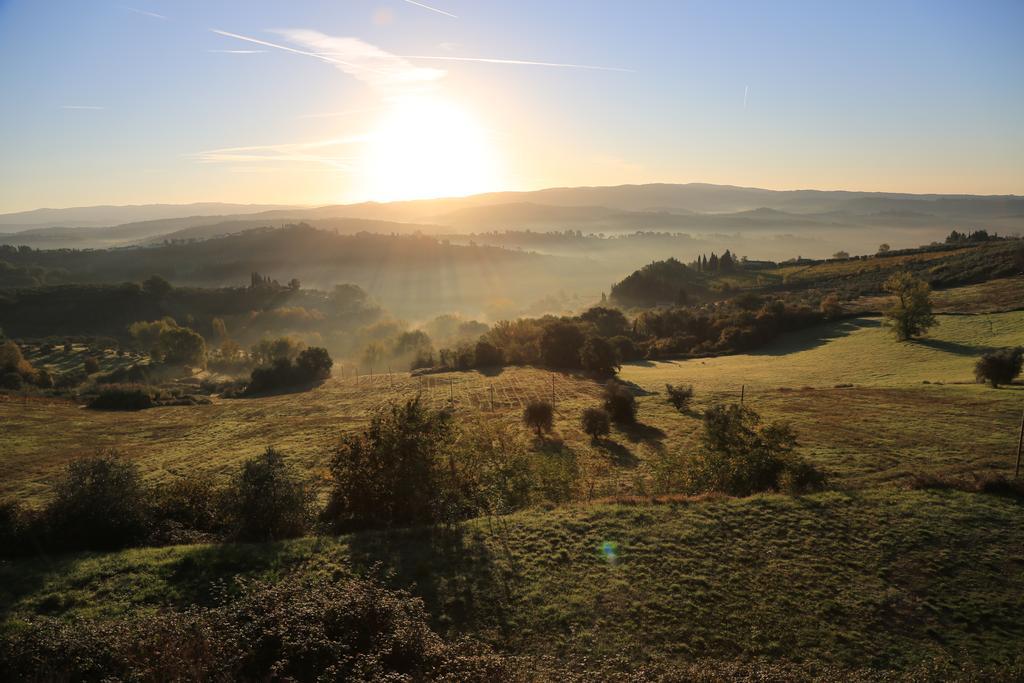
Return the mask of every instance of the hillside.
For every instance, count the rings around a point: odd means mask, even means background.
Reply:
[[[394,571],[389,580],[394,586],[415,586],[442,635],[470,634],[509,654],[555,657],[591,667],[612,656],[632,670],[644,663],[763,658],[865,668],[904,669],[937,657],[955,657],[958,665],[1008,663],[1020,655],[1019,644],[1024,635],[1024,598],[1017,588],[1024,579],[1024,515],[1019,501],[989,495],[888,489],[853,493],[826,493],[797,499],[773,496],[646,505],[597,504],[515,514],[496,527],[485,520],[466,524],[450,535],[421,530],[287,541],[263,545],[185,546],[0,564],[0,617],[10,622],[31,614],[123,617],[160,606],[182,607],[210,602],[213,583],[235,577],[274,576],[290,571],[332,573]]]
[[[926,339],[900,345],[872,317],[832,323],[787,335],[756,353],[695,360],[627,363],[619,374],[638,394],[640,426],[615,430],[607,441],[596,445],[579,429],[579,411],[599,402],[601,383],[588,378],[529,368],[508,368],[496,376],[475,371],[443,373],[420,378],[378,367],[371,381],[368,367],[338,366],[327,383],[306,393],[247,399],[216,399],[208,406],[158,408],[132,413],[84,411],[68,400],[9,398],[0,401],[0,418],[5,426],[5,453],[0,462],[0,497],[13,494],[26,501],[48,498],[54,480],[69,460],[103,447],[116,447],[141,465],[144,475],[160,482],[196,470],[226,475],[239,463],[270,445],[282,449],[316,477],[322,477],[325,454],[341,434],[363,426],[376,407],[423,392],[432,407],[442,408],[453,395],[458,416],[474,420],[493,420],[517,428],[526,401],[550,397],[554,376],[556,395],[555,434],[579,468],[584,488],[592,483],[594,496],[655,491],[668,482],[659,474],[695,446],[701,425],[700,410],[718,400],[735,400],[745,384],[745,401],[768,418],[791,420],[801,441],[799,451],[824,467],[835,482],[856,487],[905,480],[917,472],[1010,472],[1020,416],[1021,385],[994,390],[973,382],[972,370],[976,357],[986,350],[1019,343],[1024,337],[1024,311],[983,316],[939,315],[940,324]],[[680,415],[665,401],[664,383],[695,385],[695,411]],[[58,434],[47,428],[56,420],[63,426]]]

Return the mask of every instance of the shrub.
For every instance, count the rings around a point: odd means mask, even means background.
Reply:
[[[668,400],[678,411],[683,412],[687,410],[694,394],[692,385],[683,385],[675,386],[671,384],[666,384],[666,392],[668,396]]]
[[[0,389],[15,390],[20,390],[23,385],[23,380],[21,375],[16,372],[5,372],[0,374]]]
[[[325,379],[329,377],[333,362],[326,350],[318,347],[310,347],[298,353],[294,362],[284,357],[277,357],[270,366],[258,367],[252,371],[246,393],[260,393],[305,385]]]
[[[529,427],[535,430],[538,437],[544,432],[550,432],[553,426],[553,417],[554,411],[551,403],[543,400],[535,400],[529,402],[524,410],[523,417],[523,422]]]
[[[130,620],[80,620],[70,623],[58,619],[34,618],[0,636],[0,677],[4,680],[285,680],[294,681],[333,680],[372,681],[427,680],[443,675],[449,680],[502,680],[498,660],[479,659],[472,654],[485,651],[462,644],[448,646],[432,630],[422,600],[402,591],[390,590],[375,580],[351,577],[303,576],[292,574],[276,582],[239,583],[241,595],[215,606],[137,616]]]
[[[244,463],[239,473],[226,488],[223,495],[223,508],[224,520],[231,536],[240,540],[251,541],[275,540],[300,536],[308,530],[312,517],[313,496],[309,486],[292,467],[286,463],[283,454],[269,447],[265,453]]]
[[[611,418],[608,412],[601,408],[592,407],[584,410],[581,416],[581,427],[584,432],[590,436],[593,441],[610,433],[610,426]]]
[[[1024,347],[1002,349],[985,354],[975,364],[975,376],[979,382],[988,382],[993,388],[997,388],[1000,384],[1011,384],[1016,377],[1020,375],[1024,361]]]
[[[220,509],[224,496],[211,477],[202,475],[189,475],[149,489],[150,514],[152,527],[149,542],[158,545],[210,541],[213,535],[222,531],[224,526],[222,514]]]
[[[98,360],[94,356],[89,356],[84,360],[83,365],[84,372],[88,374],[93,374],[99,372],[100,368]]]
[[[112,450],[71,462],[64,477],[57,485],[55,497],[45,510],[46,521],[52,536],[52,541],[60,549],[112,550],[136,544],[144,538],[147,526],[147,493],[143,487],[137,466]]]
[[[635,424],[637,408],[635,396],[627,387],[613,380],[609,380],[604,387],[604,408],[610,415],[613,421],[620,424]]]
[[[154,407],[159,393],[156,389],[145,385],[135,384],[110,384],[103,385],[98,394],[87,406],[92,409],[103,410],[125,410],[129,411],[140,410]]]
[[[821,301],[820,306],[820,312],[828,319],[834,319],[838,317],[844,312],[838,296],[835,292],[827,294]]]
[[[346,435],[332,457],[331,470],[333,489],[324,516],[338,531],[369,527],[382,527],[429,523],[438,518],[438,462],[451,444],[453,432],[448,412],[429,412],[417,395],[403,404],[393,404],[375,414],[368,428],[360,434]]]
[[[735,404],[714,406],[705,411],[702,447],[689,463],[685,475],[690,492],[713,491],[741,496],[787,487],[792,491],[801,493],[824,485],[824,476],[809,465],[792,454],[796,444],[796,435],[786,423],[770,423],[762,425],[760,416],[751,409]]]

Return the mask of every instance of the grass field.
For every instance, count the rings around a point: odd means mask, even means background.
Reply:
[[[0,564],[0,621],[36,614],[112,617],[160,607],[209,602],[212,583],[236,576],[275,576],[287,571],[363,572],[377,562],[395,585],[409,586],[424,599],[438,629],[452,633],[471,633],[507,652],[581,658],[620,654],[636,664],[650,657],[740,659],[752,657],[898,667],[941,654],[978,661],[999,662],[1020,654],[1024,623],[1024,508],[1019,501],[986,495],[884,488],[792,498],[777,495],[641,506],[593,504],[517,513],[492,526],[484,519],[465,524],[455,534],[439,535],[424,529],[261,544],[138,549],[103,555],[87,554]]]
[[[793,421],[805,454],[823,465],[836,482],[853,485],[896,479],[921,470],[1007,470],[1012,463],[1024,393],[1022,386],[994,390],[972,383],[973,360],[986,349],[1024,343],[1024,311],[980,316],[940,316],[940,324],[925,340],[900,344],[875,319],[863,318],[794,333],[758,353],[706,359],[628,364],[619,375],[638,390],[640,427],[614,431],[610,439],[593,445],[576,424],[581,408],[598,403],[601,385],[589,379],[528,368],[509,368],[493,377],[470,371],[414,378],[404,374],[353,377],[351,369],[340,369],[332,379],[310,392],[249,399],[224,399],[207,406],[165,407],[131,413],[90,411],[66,401],[9,398],[0,402],[4,433],[0,443],[0,496],[35,502],[45,497],[70,458],[112,446],[139,462],[146,476],[157,480],[194,471],[231,473],[240,461],[272,445],[292,456],[318,478],[325,474],[328,453],[342,433],[362,426],[377,406],[421,392],[434,407],[445,406],[452,397],[460,414],[517,424],[526,400],[551,397],[553,381],[557,413],[551,446],[560,444],[577,458],[595,496],[649,491],[652,473],[665,457],[687,452],[695,445],[700,424],[699,409],[716,400],[738,400],[741,385],[746,385],[746,402],[768,417]],[[681,416],[666,403],[664,383],[695,385],[695,411]]]

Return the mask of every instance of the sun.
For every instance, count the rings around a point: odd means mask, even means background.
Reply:
[[[367,142],[362,167],[362,179],[365,184],[365,195],[377,201],[468,195],[498,189],[501,185],[497,157],[490,134],[468,110],[449,101],[430,96],[415,96],[398,100],[381,119]]]

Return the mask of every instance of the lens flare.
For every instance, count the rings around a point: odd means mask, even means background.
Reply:
[[[600,547],[600,551],[605,560],[610,564],[615,564],[619,556],[618,549],[618,544],[613,541],[604,541]]]

